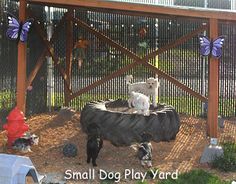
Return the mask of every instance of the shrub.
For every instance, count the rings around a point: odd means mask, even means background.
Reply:
[[[193,170],[187,173],[181,174],[180,174],[177,180],[169,179],[158,182],[158,184],[230,184],[230,182],[223,181],[218,178],[218,177],[211,174],[203,170]]]
[[[223,147],[224,155],[217,157],[213,160],[212,165],[213,168],[216,168],[222,171],[227,172],[231,171],[234,172],[236,171],[236,144],[234,143],[225,143],[221,146]]]

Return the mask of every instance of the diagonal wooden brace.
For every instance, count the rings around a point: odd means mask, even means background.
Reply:
[[[160,76],[168,80],[173,83],[180,88],[185,91],[202,101],[206,102],[207,98],[198,93],[194,91],[190,88],[173,77],[167,74],[163,71],[159,69],[147,62],[145,61],[147,61],[155,56],[164,52],[169,49],[174,47],[184,42],[203,31],[208,27],[204,25],[199,28],[196,30],[184,36],[162,48],[151,53],[141,59],[141,58],[130,51],[126,48],[122,46],[96,30],[96,29],[90,27],[89,25],[78,19],[73,18],[73,21],[90,32],[109,44],[122,52],[135,61],[132,63],[126,66],[98,81],[90,85],[71,95],[71,100],[79,95],[80,95],[109,80],[120,75],[125,72],[137,65],[139,64],[143,64],[145,66],[149,68]]]
[[[49,54],[52,58],[54,62],[54,64],[58,69],[65,82],[66,86],[72,95],[72,92],[69,86],[68,79],[67,81],[67,76],[64,69],[61,67],[58,59],[55,53],[54,54],[54,49],[52,45],[46,38],[44,34],[43,28],[37,23],[34,24],[37,32],[44,43]]]
[[[27,81],[26,86],[27,87],[31,85],[36,76],[43,64],[45,60],[44,60],[46,55],[48,54],[48,51],[46,47],[44,47],[43,51],[42,51],[40,56],[38,58],[35,66],[34,69],[33,69],[28,77]],[[50,44],[52,44],[56,39],[60,30],[64,23],[66,18],[65,14],[60,21],[54,32],[50,41]],[[32,12],[28,12],[31,14],[32,14]]]

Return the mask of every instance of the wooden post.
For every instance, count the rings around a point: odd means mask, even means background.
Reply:
[[[68,84],[69,84],[69,89],[71,89],[71,77],[72,59],[73,41],[73,24],[71,16],[72,18],[73,16],[73,9],[68,9],[68,12],[66,26],[66,68],[65,70],[67,77],[66,79]],[[70,101],[70,92],[66,86],[66,83],[64,88],[65,102],[65,106],[68,106]]]
[[[19,41],[18,46],[18,57],[17,76],[17,95],[16,93],[17,99],[17,107],[22,111],[25,113],[26,92],[26,54],[27,56],[26,50],[27,48],[26,43]],[[19,21],[22,22],[25,20],[26,16],[26,0],[20,0],[19,3]]]
[[[218,112],[219,92],[219,60],[213,57],[210,57],[209,66],[209,83],[208,102],[208,115],[207,122],[208,128],[207,132],[210,137],[213,138],[217,138],[218,118]],[[216,19],[210,19],[210,38],[213,39],[217,38],[218,36],[218,20]]]

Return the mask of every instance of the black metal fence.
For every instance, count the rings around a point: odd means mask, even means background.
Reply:
[[[134,16],[117,13],[109,13],[92,11],[88,9],[76,9],[74,15],[130,50],[141,57],[171,42],[201,26],[205,22],[197,20],[160,18],[161,17],[144,17]],[[85,58],[80,69],[78,66],[78,61],[73,59],[72,76],[72,90],[75,92],[84,87],[110,74],[114,71],[125,66],[133,61],[116,49],[105,43],[76,24],[74,24],[74,43],[81,37],[89,41],[89,45],[85,51]],[[196,91],[207,96],[208,86],[208,60],[201,57],[200,58],[198,36],[175,48],[169,50],[150,61],[154,65],[176,78]],[[1,108],[12,108],[15,104],[16,76],[17,52],[17,46],[16,42],[8,40],[5,35],[7,27],[3,11],[6,10],[16,15],[18,14],[18,7],[17,2],[4,0],[0,5],[1,24],[0,35],[0,96]],[[234,50],[236,39],[236,24],[220,23],[221,34],[226,35],[226,40],[222,58],[220,62],[220,95],[219,114],[225,117],[236,116],[236,58]],[[48,110],[49,105],[56,109],[64,104],[64,83],[57,69],[53,67],[53,75],[51,79],[54,81],[49,81],[49,66],[46,61],[32,84],[32,90],[27,90],[27,115],[49,111]],[[69,105],[81,111],[86,102],[94,100],[107,99],[127,98],[127,86],[124,79],[126,74],[132,74],[134,77],[134,81],[142,81],[149,77],[155,77],[155,74],[148,69],[142,66],[137,66],[120,76],[115,78],[76,98],[71,101]],[[175,86],[166,80],[160,78],[160,84],[158,101],[161,103],[167,103],[175,106],[178,112],[196,116],[203,114],[203,104],[198,100]],[[29,36],[28,45],[27,74],[31,71],[43,49],[43,45],[38,35],[32,30]],[[63,27],[58,38],[54,44],[55,52],[59,58],[61,64],[65,64],[65,27]],[[208,0],[207,7],[230,9],[230,1],[214,0]],[[177,0],[173,2],[177,5],[194,6],[205,7],[204,0]],[[46,17],[45,8],[42,6],[30,6],[41,20],[42,24],[46,23]],[[66,9],[54,8],[52,20],[55,28],[57,26]],[[47,100],[50,95],[52,100]]]

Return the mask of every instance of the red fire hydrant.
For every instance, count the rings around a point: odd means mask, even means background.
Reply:
[[[8,143],[8,147],[11,147],[14,141],[19,138],[22,137],[25,132],[28,131],[29,127],[26,123],[25,125],[25,117],[22,111],[20,111],[16,106],[9,114],[7,118],[7,124],[6,124],[2,127],[6,130],[7,130]]]

